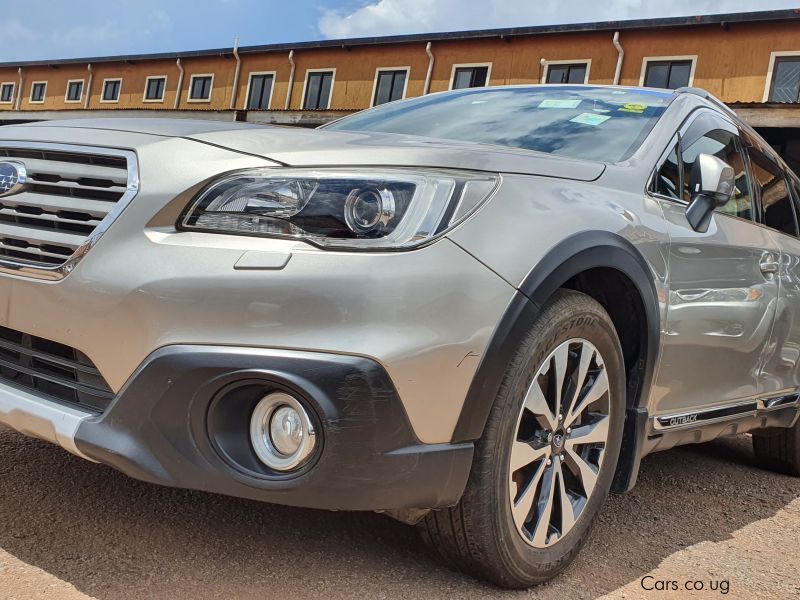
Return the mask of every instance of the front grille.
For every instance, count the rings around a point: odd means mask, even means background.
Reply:
[[[22,192],[0,197],[0,259],[5,258],[34,267],[56,268],[64,264],[95,230],[101,222],[125,195],[128,189],[128,162],[126,156],[30,147],[26,143],[25,147],[0,147],[0,160],[11,160],[24,163],[27,173],[27,181]]]
[[[75,348],[0,326],[0,380],[79,407],[86,410],[101,412],[108,406],[114,395],[111,389],[89,358]]]

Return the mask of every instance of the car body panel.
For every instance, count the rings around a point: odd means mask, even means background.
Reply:
[[[479,359],[497,322],[515,289],[446,238],[414,252],[356,253],[323,251],[299,241],[174,231],[177,216],[213,173],[269,165],[268,161],[183,139],[99,130],[63,129],[58,138],[65,142],[97,145],[132,144],[136,148],[141,174],[141,190],[118,219],[68,276],[59,282],[44,282],[24,277],[0,276],[0,325],[72,346],[87,354],[116,392],[149,354],[160,347],[175,344],[218,344],[355,354],[375,359],[387,369],[402,397],[416,435],[425,443],[449,442]],[[268,252],[290,256],[281,269],[234,269],[246,252]],[[44,127],[30,128],[52,139],[53,132]]]
[[[770,339],[778,298],[778,281],[766,279],[759,268],[759,262],[766,255],[780,256],[780,252],[768,230],[734,217],[716,213],[707,233],[694,232],[687,222],[684,203],[662,201],[671,240],[669,262],[670,284],[666,330],[663,336],[660,368],[653,387],[651,410],[653,416],[678,412],[687,408],[700,409],[759,395],[759,380],[764,350]]]

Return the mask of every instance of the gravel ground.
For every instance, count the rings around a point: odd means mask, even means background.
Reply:
[[[632,493],[610,498],[592,537],[576,562],[557,580],[528,592],[505,592],[450,571],[433,562],[412,529],[378,514],[336,513],[290,508],[212,495],[158,487],[131,480],[109,468],[85,462],[49,445],[0,429],[0,598],[56,598],[60,600],[163,598],[395,598],[426,600],[481,597],[594,598],[607,594],[615,598],[718,597],[721,592],[643,592],[640,581],[646,575],[651,586],[657,581],[729,580],[729,597],[800,597],[800,480],[755,469],[748,437],[742,436],[654,455],[644,460],[639,483]]]

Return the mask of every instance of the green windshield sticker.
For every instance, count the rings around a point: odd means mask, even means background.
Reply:
[[[569,120],[571,122],[594,126],[598,126],[611,118],[610,116],[590,113],[582,113]]]
[[[576,108],[580,105],[581,101],[580,99],[544,99],[538,106],[538,108]]]
[[[635,103],[627,103],[617,110],[620,112],[625,112],[636,113],[640,114],[644,112],[647,107],[647,104]]]

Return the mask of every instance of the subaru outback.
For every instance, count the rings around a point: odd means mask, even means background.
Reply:
[[[380,511],[417,527],[447,564],[504,587],[526,587],[556,576],[579,552],[610,491],[625,492],[634,485],[643,456],[677,446],[749,431],[757,460],[769,470],[800,474],[799,398],[800,378],[800,182],[771,148],[730,110],[703,90],[539,85],[461,90],[390,103],[312,130],[186,120],[108,119],[45,122],[0,128],[0,423],[147,482],[304,507]]]

